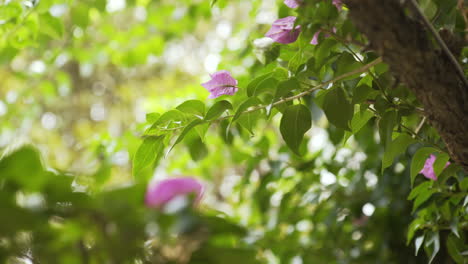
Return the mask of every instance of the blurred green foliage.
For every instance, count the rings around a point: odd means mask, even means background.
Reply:
[[[466,263],[468,259],[468,179],[456,163],[444,168],[449,156],[437,132],[425,122],[414,94],[392,77],[387,66],[380,62],[375,53],[364,48],[366,41],[347,17],[347,9],[339,10],[329,1],[311,0],[298,9],[290,9],[280,1],[105,0],[85,1],[55,0],[0,0],[0,119],[0,149],[3,153],[0,162],[0,263],[306,263]],[[162,211],[144,207],[144,196],[148,182],[176,175],[192,175],[204,181],[207,191],[199,207]],[[422,0],[419,4],[435,25],[462,35],[466,26],[456,0]],[[295,43],[283,45],[262,38],[275,18],[296,15],[303,31]],[[207,100],[208,92],[199,85],[218,69],[228,69],[239,82],[239,93]],[[438,155],[434,168],[439,180],[432,181],[418,174],[430,153]],[[318,45],[308,44],[317,30],[331,31],[338,30],[330,36],[320,35]]]

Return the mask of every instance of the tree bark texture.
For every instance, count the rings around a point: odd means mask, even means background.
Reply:
[[[427,29],[414,17],[410,16],[410,12],[406,12],[400,0],[344,0],[348,7],[350,17],[360,31],[366,35],[370,43],[370,48],[376,51],[390,67],[391,72],[410,88],[424,107],[425,114],[430,123],[439,133],[446,145],[452,159],[460,165],[468,172],[468,89],[459,78],[455,67],[432,39]]]

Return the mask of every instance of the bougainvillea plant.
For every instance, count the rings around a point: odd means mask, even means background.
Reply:
[[[214,263],[467,263],[468,253],[468,142],[468,98],[466,30],[468,24],[467,9],[462,0],[390,0],[311,0],[259,1],[89,1],[10,1],[0,2],[0,59],[3,82],[0,89],[0,116],[6,120],[0,127],[0,263]],[[36,146],[10,143],[27,135]],[[46,145],[64,141],[55,156]],[[76,157],[63,149],[82,151]],[[53,170],[48,164],[68,164]]]

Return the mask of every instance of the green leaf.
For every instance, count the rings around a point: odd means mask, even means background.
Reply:
[[[372,111],[368,110],[363,110],[365,111],[359,111],[355,113],[351,121],[351,130],[353,134],[355,134],[361,130],[364,126],[374,115]]]
[[[147,113],[146,116],[146,121],[149,123],[153,123],[157,121],[161,115],[162,114],[156,113]]]
[[[467,191],[468,189],[468,177],[466,177],[458,184],[460,185],[460,189],[463,191]]]
[[[334,47],[338,44],[337,41],[331,38],[328,38],[318,44],[315,50],[315,56],[316,64],[315,64],[317,69],[321,68],[326,59],[330,54],[333,51]]]
[[[337,70],[335,74],[335,76],[339,76],[352,71],[362,66],[362,64],[355,59],[353,55],[347,52],[343,52],[340,56],[337,61]],[[351,76],[345,78],[342,80],[348,80],[353,79],[359,76],[361,74],[359,73],[358,73]]]
[[[379,121],[379,131],[380,139],[385,149],[387,149],[392,141],[393,128],[394,128],[397,123],[397,119],[398,115],[395,111],[388,111],[390,112],[385,112],[382,117]]]
[[[326,93],[323,103],[323,109],[330,123],[331,123],[337,127],[346,130],[350,131],[349,124],[353,116],[354,108],[350,101],[346,97],[344,90],[338,87]]]
[[[61,38],[63,35],[64,31],[62,22],[57,18],[54,17],[48,13],[45,13],[40,15],[40,20],[39,18],[40,26],[40,31],[45,34],[48,35],[53,38]]]
[[[17,29],[19,30],[14,31],[9,40],[12,47],[18,49],[22,49],[26,47],[27,46],[34,44],[34,41],[37,36],[38,27],[37,20],[38,19],[32,19],[34,18],[30,17],[24,22],[23,22],[22,26]]]
[[[261,115],[261,112],[259,111],[254,111],[254,112],[243,114],[242,114],[238,120],[238,123],[243,127],[248,130],[251,135],[254,135],[253,129],[258,120]]]
[[[412,212],[413,213],[415,212],[417,208],[425,202],[435,193],[436,193],[436,190],[432,189],[421,189],[421,193],[420,191],[415,201],[414,202]]]
[[[433,184],[433,182],[431,181],[426,181],[420,184],[411,191],[408,197],[408,200],[412,200],[417,197],[420,193],[426,190],[431,188]]]
[[[39,191],[47,181],[47,176],[44,170],[39,152],[33,146],[24,146],[8,154],[0,160],[0,179],[5,178],[16,183],[21,187],[29,191]]]
[[[437,152],[437,149],[430,147],[423,147],[418,150],[413,157],[411,164],[411,171],[410,175],[411,179],[411,186],[413,186],[415,178],[417,176],[424,166],[426,160],[431,153]]]
[[[232,132],[231,132],[229,128],[230,122],[227,120],[222,120],[219,124],[219,135],[223,140],[226,144],[231,145],[234,137]]]
[[[419,218],[415,218],[411,223],[408,228],[407,238],[406,245],[409,245],[417,230],[425,223],[424,219]]]
[[[202,117],[205,115],[205,105],[202,101],[198,100],[189,100],[184,102],[175,108],[182,112],[188,114],[192,114],[197,116]]]
[[[19,18],[19,17],[22,13],[22,9],[20,4],[16,2],[11,2],[9,3],[0,5],[0,20],[7,21],[13,18]]]
[[[278,86],[277,84],[276,92],[274,97],[274,101],[276,101],[281,98],[286,96],[292,91],[300,88],[300,84],[298,80],[297,79],[293,77],[293,78],[283,81],[279,82]]]
[[[133,160],[133,175],[138,179],[141,172],[146,168],[150,166],[155,162],[157,158],[161,153],[164,147],[164,143],[163,142],[164,136],[158,136],[154,137],[146,137],[138,148]]]
[[[211,108],[210,108],[205,116],[204,120],[209,121],[216,119],[222,115],[225,111],[229,109],[233,109],[231,103],[225,100],[224,100],[216,102]]]
[[[410,136],[410,135],[403,133],[404,134],[400,134],[397,138],[393,140],[390,144],[385,150],[382,161],[382,172],[393,164],[395,158],[400,155],[404,153],[408,147],[410,145],[416,142],[417,141]]]
[[[174,109],[169,111],[162,114],[153,124],[150,128],[145,131],[145,135],[152,135],[160,133],[159,129],[164,128],[168,128],[176,126],[180,126],[180,122],[184,121],[185,117],[183,113],[178,110]]]
[[[280,99],[293,95],[292,91],[296,89],[300,89],[300,85],[298,80],[294,77],[293,78],[286,80],[283,81],[278,84],[275,94],[271,102],[272,104],[276,102],[280,101]],[[294,103],[291,101],[287,102],[286,102],[276,105],[275,107],[278,111],[282,112],[286,109],[288,105],[292,105]],[[273,108],[268,108],[269,112],[266,114],[270,115]]]
[[[445,168],[447,163],[448,162],[450,158],[448,154],[441,152],[443,153],[439,153],[433,165],[434,173],[436,174],[437,178]]]
[[[300,155],[299,151],[299,147],[301,143],[305,133],[311,128],[312,121],[311,113],[309,109],[305,106],[301,104],[293,105],[288,107],[283,114],[280,124],[280,130],[282,137],[285,141],[287,145],[292,151],[298,155]]]
[[[353,92],[353,96],[352,100],[353,104],[358,104],[362,103],[367,99],[375,98],[375,95],[379,92],[375,90],[370,87],[371,86],[365,85],[360,85],[355,87]]]
[[[272,72],[270,72],[263,75],[261,75],[252,80],[247,86],[246,90],[249,97],[251,96],[249,92],[250,91],[252,91],[256,90],[258,85],[265,80],[271,77],[272,76]]]
[[[320,90],[315,94],[314,99],[314,101],[319,107],[323,109],[323,108],[325,97],[330,91],[331,90]]]
[[[256,85],[248,86],[247,90],[247,94],[249,97],[254,96],[256,96],[264,92],[271,91],[271,92],[275,91],[279,81],[275,78],[274,77],[270,77],[261,81]]]
[[[182,141],[187,134],[189,132],[195,127],[200,124],[204,122],[204,121],[199,119],[195,119],[186,126],[185,127],[179,135],[177,139],[174,144],[170,147],[169,152],[176,146],[174,145],[176,145]]]
[[[243,112],[247,110],[251,107],[258,106],[262,104],[260,100],[259,99],[255,97],[252,97],[247,99],[243,102],[242,102],[236,111],[231,121],[231,123],[235,121],[241,116]]]
[[[205,136],[208,129],[210,125],[210,123],[204,123],[206,124],[201,124],[195,127],[195,129],[197,132],[201,140],[204,141]]]
[[[464,248],[467,248],[467,245],[464,245],[464,243],[462,239],[457,238],[451,234],[448,238],[447,241],[447,246],[448,252],[449,254],[456,263],[460,264],[464,264],[467,262],[464,262],[465,258],[462,254]]]
[[[252,135],[253,133],[252,129],[256,122],[260,116],[260,110],[248,113],[242,113],[247,110],[251,107],[253,107],[261,105],[261,101],[258,98],[254,97],[250,97],[242,103],[241,104],[236,111],[233,118],[232,118],[226,131],[229,131],[229,129],[234,121],[238,120],[238,123],[242,125],[245,129],[246,128]]]
[[[246,228],[236,224],[221,216],[224,216],[223,213],[216,211],[212,213],[218,216],[210,215],[211,214],[201,216],[201,219],[204,224],[209,228],[211,234],[217,235],[222,234],[231,234],[244,236],[247,232]]]
[[[204,158],[208,155],[208,149],[206,146],[200,138],[201,137],[196,136],[186,144],[189,150],[190,155],[193,161],[198,161]]]

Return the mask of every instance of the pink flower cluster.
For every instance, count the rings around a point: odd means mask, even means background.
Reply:
[[[281,18],[273,22],[271,29],[264,35],[270,38],[276,42],[283,44],[289,44],[295,42],[299,36],[301,29],[300,25],[295,25],[296,17],[292,16]],[[221,70],[210,75],[211,79],[206,82],[201,84],[210,94],[208,98],[213,99],[223,95],[233,95],[238,91],[237,82],[227,70]],[[296,8],[304,4],[304,0],[284,0],[284,3],[291,8]],[[324,37],[329,37],[330,33],[323,32],[320,28],[313,36],[310,42],[313,45],[318,45],[320,33],[325,33]],[[332,0],[332,4],[335,5],[338,10],[341,10],[342,6],[342,0]],[[333,33],[335,33],[337,28],[332,28]]]
[[[294,26],[295,21],[296,17],[292,16],[288,16],[277,20],[273,23],[271,29],[267,32],[265,36],[270,38],[279,43],[284,44],[294,43],[297,39],[301,30],[300,25]],[[303,0],[284,0],[284,2],[288,7],[293,8],[297,8],[303,4]],[[322,30],[318,30],[314,35],[310,43],[310,44],[317,45],[319,36]],[[342,0],[332,0],[332,4],[335,5],[338,10],[341,10],[342,6]],[[329,37],[331,35],[326,33],[325,37]],[[333,32],[337,32],[335,28],[333,28]]]

